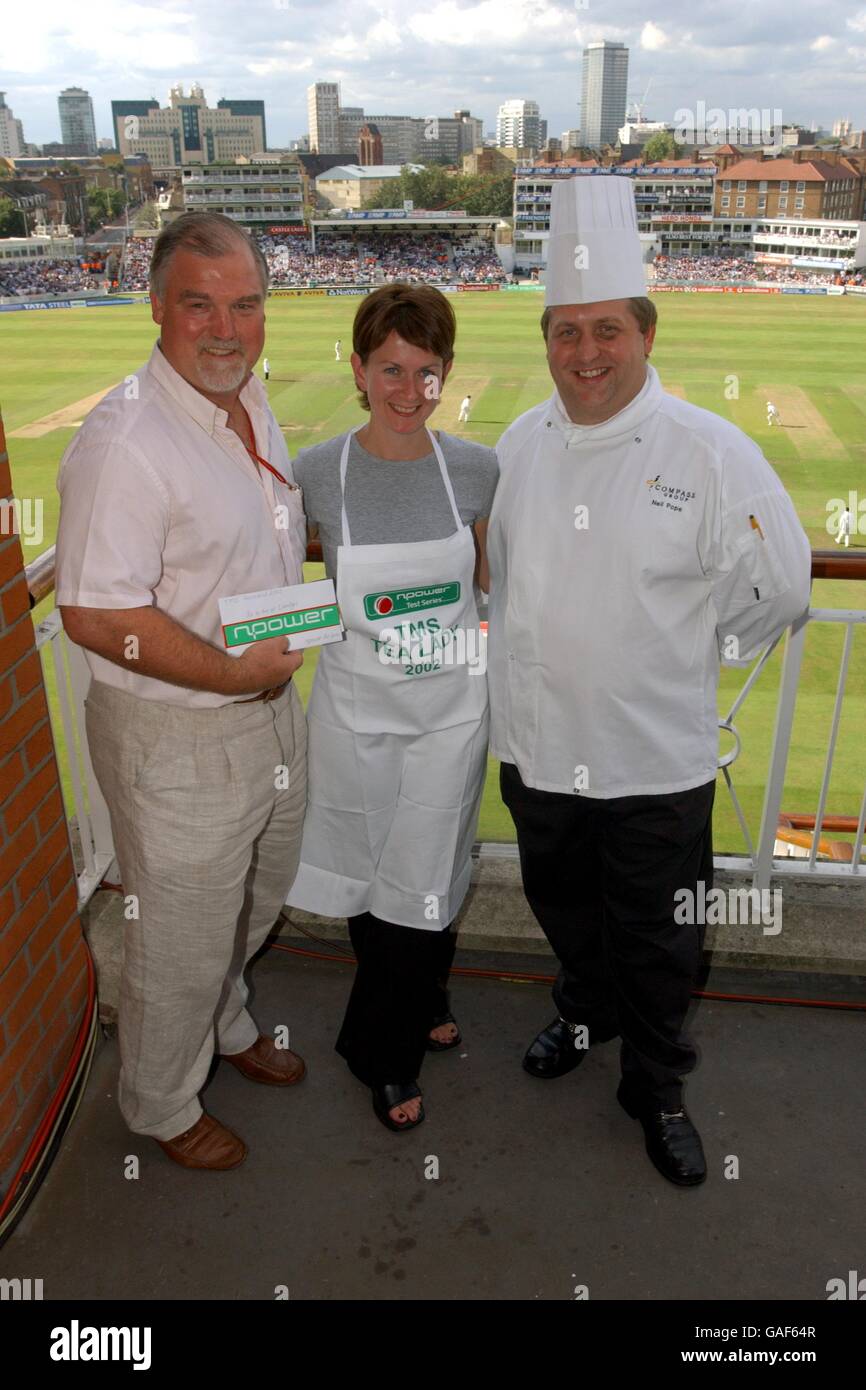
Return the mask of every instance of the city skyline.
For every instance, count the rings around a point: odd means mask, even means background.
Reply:
[[[207,7],[199,0],[157,0],[116,5],[98,26],[54,0],[35,13],[13,13],[5,20],[7,63],[0,82],[29,142],[42,144],[60,139],[56,100],[63,87],[81,86],[93,97],[98,137],[111,135],[110,100],[155,97],[162,105],[173,83],[199,81],[213,102],[225,96],[266,101],[270,144],[276,148],[307,132],[306,89],[314,81],[339,81],[343,103],[386,114],[443,115],[467,106],[483,119],[485,133],[494,130],[498,106],[511,99],[537,100],[551,133],[579,125],[583,46],[604,39],[629,47],[629,110],[652,82],[645,115],[673,122],[676,110],[694,106],[780,109],[783,121],[830,128],[836,119],[850,117],[856,130],[866,124],[861,71],[866,59],[866,6],[827,0],[817,15],[800,0],[769,0],[759,14],[738,16],[735,27],[716,12],[697,14],[681,0],[661,0],[650,13],[633,0],[614,5],[586,0],[438,0],[407,18],[392,0],[362,0],[347,12],[334,0],[252,0],[245,6],[243,32],[236,33],[236,10]]]

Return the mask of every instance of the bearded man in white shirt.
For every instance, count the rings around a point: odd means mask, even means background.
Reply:
[[[492,753],[501,759],[501,794],[515,821],[525,893],[561,964],[553,993],[558,1015],[528,1049],[523,1067],[536,1078],[553,1079],[575,1069],[593,1043],[620,1036],[622,1076],[617,1099],[643,1125],[648,1154],[663,1176],[684,1187],[703,1182],[707,1168],[699,1135],[682,1104],[683,1079],[697,1059],[683,1026],[701,959],[704,923],[676,910],[683,889],[702,902],[697,884],[712,884],[711,820],[717,761],[717,682],[721,653],[743,665],[805,611],[809,600],[810,549],[788,496],[757,447],[730,422],[666,394],[648,360],[655,339],[656,311],[646,294],[632,189],[627,177],[575,177],[554,184],[543,331],[555,394],[511,424],[497,447],[501,474],[487,535],[491,576],[488,662]]]
[[[263,348],[267,266],[258,248],[234,222],[218,214],[191,213],[177,219],[158,237],[151,265],[151,304],[161,334],[148,362],[93,409],[60,463],[61,512],[57,544],[57,600],[68,636],[84,648],[92,678],[86,702],[87,734],[94,769],[109,808],[117,860],[132,919],[125,923],[119,1021],[121,1111],[133,1132],[152,1136],[170,1158],[188,1169],[229,1169],[243,1161],[247,1148],[238,1136],[202,1109],[199,1094],[217,1052],[251,1080],[284,1087],[302,1080],[304,1061],[260,1032],[246,1008],[245,967],[274,924],[297,869],[306,796],[306,725],[292,677],[302,660],[280,637],[253,644],[238,659],[227,655],[222,639],[219,598],[301,582],[305,545],[304,513],[280,430],[253,370]]]

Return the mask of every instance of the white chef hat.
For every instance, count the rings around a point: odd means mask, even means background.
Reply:
[[[606,175],[577,175],[553,181],[551,192],[551,211],[545,286],[545,307],[645,296],[646,278],[638,229],[632,179],[625,175]]]

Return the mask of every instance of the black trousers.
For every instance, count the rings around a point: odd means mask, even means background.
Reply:
[[[448,1011],[447,980],[456,947],[456,935],[450,926],[442,930],[423,930],[389,923],[367,913],[348,919],[350,936],[358,963],[356,974],[336,1048],[356,1077],[368,1086],[399,1083],[408,1084],[417,1079],[426,1050],[426,1041],[435,1018]]]
[[[527,789],[514,764],[501,764],[501,795],[515,822],[525,894],[561,965],[552,995],[561,1017],[588,1028],[590,1045],[620,1035],[623,1078],[637,1100],[655,1100],[665,1108],[676,1108],[682,1099],[682,1077],[696,1066],[696,1053],[683,1027],[700,964],[705,928],[674,920],[677,889],[695,890],[700,878],[711,888],[713,871],[711,821],[715,782],[674,794],[601,799]]]

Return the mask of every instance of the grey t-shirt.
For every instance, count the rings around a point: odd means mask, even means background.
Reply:
[[[454,533],[455,522],[434,452],[412,461],[388,461],[368,453],[353,436],[350,447],[346,481],[346,505],[351,544],[384,544],[441,539]],[[341,435],[326,442],[300,451],[292,461],[293,477],[303,490],[307,522],[318,526],[328,577],[336,578],[336,551],[343,541],[341,522],[340,460],[345,436]],[[494,449],[437,431],[437,437],[443,454],[461,519],[465,525],[489,516],[498,479],[498,463]]]

